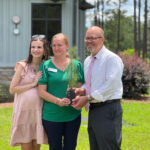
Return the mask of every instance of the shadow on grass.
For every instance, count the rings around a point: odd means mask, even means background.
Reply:
[[[136,126],[137,126],[137,125],[126,122],[127,121],[122,121],[122,126],[127,127],[133,126],[131,127]]]

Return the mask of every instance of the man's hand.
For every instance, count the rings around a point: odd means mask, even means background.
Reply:
[[[85,89],[83,88],[75,88],[75,92],[76,96],[80,96],[78,95],[82,96],[85,95]]]
[[[76,96],[76,98],[72,100],[72,107],[73,107],[78,110],[82,108],[87,102],[88,100],[87,96]]]

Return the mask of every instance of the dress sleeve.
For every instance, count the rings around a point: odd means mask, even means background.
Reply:
[[[47,70],[45,65],[44,62],[40,65],[39,70],[40,71],[42,71],[42,76],[38,82],[39,85],[43,85],[47,84],[48,79],[47,81],[48,77]]]
[[[15,67],[14,70],[15,70],[15,72],[20,64],[23,68],[22,72],[21,73],[21,77],[24,78],[25,74],[27,71],[27,66],[26,62],[22,61],[18,61],[20,62],[17,62]]]

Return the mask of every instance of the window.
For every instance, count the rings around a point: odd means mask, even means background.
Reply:
[[[59,4],[39,4],[35,3],[37,4],[32,4],[32,35],[39,34],[45,34],[49,41],[51,41],[52,36],[57,33],[61,32],[61,5]]]

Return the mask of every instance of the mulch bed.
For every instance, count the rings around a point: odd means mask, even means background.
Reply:
[[[13,107],[13,102],[9,103],[0,103],[0,108],[4,108]]]
[[[131,102],[140,103],[150,103],[150,97],[143,96],[139,98],[135,100],[136,99],[123,99],[122,102],[125,103]]]

